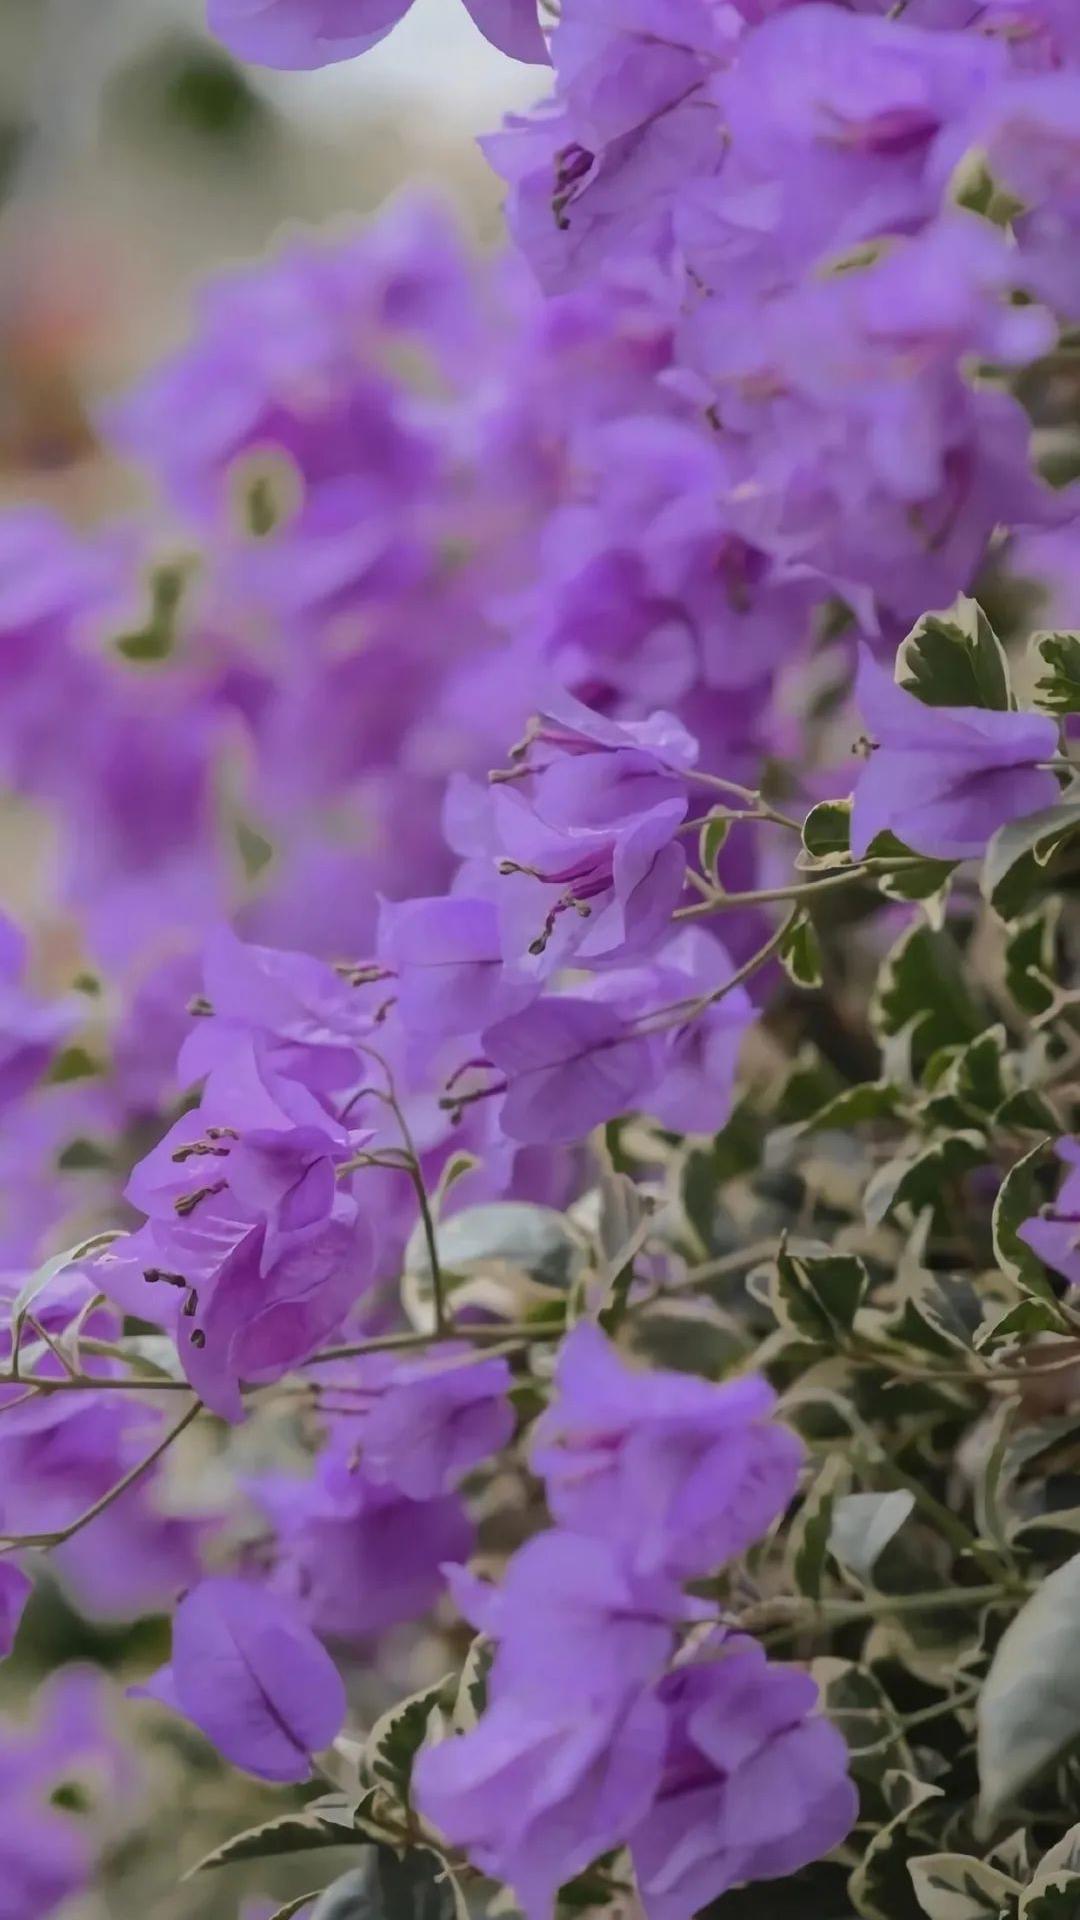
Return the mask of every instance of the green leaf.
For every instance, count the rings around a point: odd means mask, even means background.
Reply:
[[[1029,1246],[1019,1236],[1019,1228],[1037,1212],[1044,1198],[1034,1175],[1052,1143],[1048,1138],[1040,1141],[1012,1167],[999,1188],[992,1211],[992,1232],[995,1255],[1001,1269],[1029,1293],[1033,1292],[1048,1299],[1055,1297],[1042,1262]]]
[[[778,1256],[774,1271],[773,1303],[779,1321],[810,1340],[832,1344],[850,1331],[857,1310],[866,1292],[869,1278],[862,1261],[852,1256],[806,1253],[794,1254],[785,1247]]]
[[[894,871],[879,873],[877,881],[880,891],[891,900],[922,903],[932,926],[939,927],[944,923],[944,913],[949,883],[958,863],[919,855],[890,831],[886,830],[876,835],[868,847],[868,856],[875,859],[887,859],[902,863]]]
[[[553,1208],[513,1200],[468,1208],[440,1225],[438,1237],[439,1262],[449,1271],[466,1272],[485,1266],[512,1266],[550,1286],[562,1290],[568,1286],[579,1248],[562,1215]],[[407,1273],[431,1271],[423,1231],[414,1234],[406,1251],[405,1266]]]
[[[301,1811],[289,1813],[232,1836],[199,1860],[182,1878],[187,1880],[202,1872],[240,1861],[260,1860],[304,1852],[349,1846],[356,1838],[352,1803],[343,1796],[334,1795],[312,1803]]]
[[[950,1077],[957,1097],[979,1114],[989,1116],[997,1110],[1008,1094],[1004,1076],[1004,1061],[1007,1045],[1007,1036],[1003,1026],[996,1023],[968,1045],[957,1058]]]
[[[1080,1873],[1060,1869],[1046,1877],[1040,1875],[1024,1894],[1018,1912],[1018,1920],[1076,1920],[1080,1912]]]
[[[84,1136],[78,1136],[68,1142],[57,1156],[55,1165],[60,1172],[102,1171],[115,1170],[116,1164],[112,1148]]]
[[[732,1178],[749,1173],[760,1166],[762,1155],[762,1129],[760,1120],[749,1101],[744,1099],[736,1104],[726,1125],[706,1146],[690,1145],[683,1162],[680,1185],[682,1201],[688,1220],[704,1245],[711,1245],[722,1188]]]
[[[1003,1102],[993,1117],[995,1126],[1008,1130],[1036,1132],[1042,1135],[1057,1134],[1061,1131],[1061,1124],[1053,1108],[1045,1097],[1034,1089],[1023,1088],[1010,1095]]]
[[[985,1830],[1026,1786],[1080,1737],[1080,1558],[1078,1554],[1047,1576],[1008,1627],[998,1645],[977,1704],[980,1817]]]
[[[849,1091],[835,1067],[812,1046],[804,1046],[795,1057],[778,1095],[773,1119],[780,1124],[795,1126],[812,1118],[841,1093]],[[740,1171],[747,1171],[758,1164],[757,1152]],[[755,1146],[761,1148],[761,1128],[759,1123]]]
[[[364,1745],[361,1764],[363,1779],[389,1793],[403,1811],[409,1810],[412,1769],[415,1759],[425,1741],[432,1720],[445,1696],[448,1679],[443,1680],[399,1702],[377,1720]]]
[[[844,1873],[838,1865],[826,1861],[814,1863],[783,1879],[770,1881],[764,1889],[761,1883],[753,1883],[729,1890],[703,1908],[699,1920],[851,1920],[851,1913],[844,1894]],[[625,1913],[626,1907],[621,1904],[618,1911]]]
[[[1068,631],[1042,631],[1032,637],[1031,646],[1039,671],[1034,690],[1035,704],[1045,711],[1064,716],[1080,712],[1080,633]]]
[[[991,838],[984,858],[980,885],[982,893],[1002,919],[1012,920],[1036,907],[1040,895],[1050,892],[1062,877],[1066,853],[1075,858],[1075,838],[1080,828],[1080,783],[1074,781],[1055,805],[1002,826]]]
[[[316,1901],[324,1889],[315,1889],[309,1892],[293,1898],[280,1907],[270,1916],[270,1920],[295,1920],[295,1916],[301,1913],[308,1904]]]
[[[986,1435],[992,1442],[974,1487],[976,1518],[979,1532],[1008,1554],[1012,1540],[1030,1509],[1030,1503],[1018,1486],[1022,1473],[1044,1452],[1075,1433],[1075,1416],[1071,1414],[1030,1424],[1017,1424],[1014,1403],[1002,1402]]]
[[[641,1189],[627,1174],[609,1168],[602,1173],[598,1190],[599,1210],[597,1235],[601,1257],[601,1266],[596,1302],[598,1324],[610,1335],[616,1332],[625,1314],[634,1277],[634,1263],[653,1229],[654,1208]]]
[[[700,869],[707,878],[714,880],[717,859],[727,840],[732,822],[722,813],[709,815],[703,823],[699,833],[698,848]]]
[[[860,1124],[876,1121],[896,1119],[901,1110],[902,1102],[899,1090],[888,1081],[878,1080],[842,1089],[810,1115],[772,1133],[769,1146],[777,1141],[785,1152],[788,1142],[810,1132],[834,1131],[847,1133]]]
[[[506,1311],[509,1318],[523,1318],[520,1288],[528,1283],[565,1294],[585,1262],[581,1244],[563,1215],[555,1209],[525,1202],[505,1201],[468,1208],[437,1224],[436,1243],[444,1280],[460,1305],[466,1283],[477,1302]],[[405,1250],[402,1299],[411,1323],[421,1331],[430,1331],[434,1318],[430,1263],[423,1223],[418,1221]]]
[[[1027,1297],[1016,1304],[999,1317],[980,1329],[974,1343],[978,1351],[988,1351],[1009,1340],[1044,1333],[1067,1331],[1068,1326],[1055,1302],[1035,1297]]]
[[[823,1708],[848,1745],[852,1771],[856,1778],[879,1785],[892,1767],[909,1765],[910,1758],[899,1716],[874,1673],[850,1661],[830,1656],[813,1661],[812,1672],[821,1692]]]
[[[12,1335],[16,1345],[27,1314],[52,1281],[69,1268],[105,1249],[119,1239],[127,1237],[123,1230],[112,1230],[99,1233],[46,1260],[23,1285],[15,1297],[11,1310]]]
[[[897,656],[896,675],[897,683],[930,706],[965,706],[1007,711],[1013,704],[1006,655],[984,612],[974,600],[961,595],[949,610],[925,614],[901,645]]]
[[[1080,1826],[1073,1826],[1043,1857],[1020,1902],[1018,1920],[1075,1920],[1080,1911]]]
[[[1033,1877],[1034,1881],[1064,1870],[1080,1874],[1080,1825],[1074,1825],[1063,1836],[1041,1859]]]
[[[979,147],[971,147],[966,151],[955,170],[949,184],[949,196],[957,205],[1006,230],[1024,210],[1024,202],[1018,199],[992,176],[985,151]]]
[[[801,855],[797,863],[801,867],[835,867],[848,864],[851,858],[850,839],[852,799],[822,801],[810,809],[802,825],[802,838],[805,857]]]
[[[798,986],[811,989],[821,987],[823,978],[821,949],[817,934],[808,913],[804,909],[792,920],[777,951],[777,956],[791,980]]]
[[[1010,1087],[1006,1080],[1007,1058],[1007,1036],[1003,1026],[995,1024],[970,1043],[937,1056],[927,1064],[924,1080],[933,1084],[933,1094],[919,1107],[923,1125],[965,1129],[974,1121],[985,1122],[998,1114],[1010,1095]]]
[[[914,1062],[924,1062],[940,1048],[968,1042],[984,1032],[986,1024],[985,1012],[973,1001],[958,948],[950,935],[915,920],[886,957],[880,968],[871,1007],[871,1019],[880,1040],[911,1032]]]
[[[915,1496],[905,1489],[882,1493],[855,1493],[835,1501],[828,1545],[834,1557],[861,1580],[868,1581],[878,1558],[915,1508]]]
[[[487,1682],[495,1652],[494,1643],[481,1635],[472,1641],[463,1665],[451,1714],[451,1724],[456,1732],[470,1731],[477,1723],[487,1704]]]
[[[98,1076],[104,1071],[103,1063],[80,1045],[74,1044],[64,1049],[54,1056],[45,1077],[45,1085],[63,1085]]]
[[[975,1289],[964,1278],[917,1272],[908,1279],[899,1309],[887,1323],[890,1338],[903,1346],[912,1346],[940,1357],[955,1359],[957,1353],[968,1354],[972,1347],[974,1333],[981,1321],[981,1300]]]
[[[235,824],[235,839],[244,875],[248,881],[253,881],[267,868],[274,858],[274,844],[249,822],[239,817]]]
[[[878,1225],[899,1205],[906,1204],[917,1214],[929,1208],[940,1214],[956,1202],[950,1186],[976,1167],[986,1163],[988,1155],[985,1139],[978,1132],[964,1131],[947,1135],[912,1155],[898,1157],[882,1166],[868,1183],[863,1198],[864,1213],[869,1224]]]
[[[150,579],[150,611],[144,627],[118,637],[115,643],[117,651],[134,664],[156,664],[168,658],[176,644],[178,619],[186,583],[190,569],[186,563],[159,566],[152,573]]]
[[[892,1820],[872,1837],[860,1864],[851,1876],[849,1891],[852,1903],[862,1920],[918,1920],[920,1912],[909,1871],[909,1861],[923,1852],[926,1843],[920,1831],[920,1818],[926,1803],[940,1796],[939,1788],[906,1776],[901,1778],[905,1803]]]
[[[996,1868],[972,1857],[958,1854],[941,1853],[918,1856],[907,1863],[919,1908],[928,1920],[996,1920],[1019,1891],[1016,1882]]]
[[[446,1861],[430,1847],[413,1847],[401,1855],[386,1845],[365,1846],[360,1864],[320,1894],[310,1920],[468,1920],[467,1907]]]
[[[840,1492],[850,1484],[850,1469],[843,1455],[838,1452],[829,1455],[812,1483],[790,1528],[788,1539],[788,1551],[794,1583],[799,1592],[815,1600],[819,1598],[829,1549],[834,1512]]]

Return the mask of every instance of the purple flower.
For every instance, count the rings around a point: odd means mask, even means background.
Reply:
[[[675,1625],[693,1615],[694,1607],[665,1573],[636,1571],[610,1538],[554,1529],[537,1535],[512,1557],[500,1587],[490,1588],[467,1574],[454,1575],[454,1597],[475,1626],[499,1642],[490,1677],[492,1699],[511,1695],[523,1703],[588,1702],[598,1709],[627,1696],[659,1677],[672,1653]]]
[[[106,1381],[103,1392],[23,1396],[18,1388],[5,1388],[0,1399],[0,1531],[14,1537],[61,1531],[111,1490],[151,1449],[169,1417],[163,1407],[108,1390],[108,1377],[124,1370],[112,1357],[84,1353],[83,1370]],[[129,1620],[167,1605],[175,1591],[198,1575],[201,1542],[211,1523],[198,1506],[184,1507],[171,1490],[168,1505],[161,1497],[162,1486],[171,1480],[172,1459],[168,1457],[50,1554],[52,1568],[81,1611],[94,1618]],[[34,1302],[35,1319],[55,1342],[77,1325],[89,1340],[116,1341],[119,1319],[110,1307],[93,1305],[99,1289],[86,1270],[68,1267],[53,1277]],[[22,1352],[35,1375],[63,1377],[61,1360],[24,1330]],[[13,1631],[24,1590],[18,1571],[9,1559],[0,1559],[7,1631]],[[10,1334],[0,1336],[1,1351],[10,1351]]]
[[[57,1047],[79,1021],[82,1011],[73,996],[54,1003],[41,1002],[26,992],[20,983],[25,967],[25,942],[17,927],[4,915],[0,913],[0,1109],[21,1097],[42,1075]]]
[[[616,1006],[626,1021],[636,1021],[650,1041],[656,1076],[654,1084],[641,1090],[641,1104],[650,1116],[677,1133],[713,1135],[723,1127],[731,1112],[743,1036],[756,1017],[754,1005],[744,986],[723,991],[714,1001],[709,998],[730,981],[734,969],[728,951],[714,934],[692,926],[670,937],[647,966],[599,975],[591,990],[594,1000]]]
[[[526,1711],[514,1695],[496,1700],[473,1730],[420,1753],[413,1774],[414,1795],[425,1817],[487,1874],[512,1886],[528,1920],[548,1920],[558,1888],[619,1843],[647,1810],[659,1780],[665,1734],[665,1715],[655,1697],[638,1694],[601,1710],[567,1697],[531,1701]]]
[[[776,1395],[762,1378],[750,1375],[721,1385],[667,1371],[639,1371],[629,1367],[595,1326],[582,1322],[563,1344],[556,1375],[558,1398],[537,1424],[531,1464],[545,1481],[549,1506],[560,1526],[608,1543],[640,1572],[687,1578],[710,1574],[763,1536],[794,1497],[803,1448],[794,1433],[771,1419]]]
[[[428,1612],[444,1587],[443,1564],[465,1559],[473,1547],[473,1531],[459,1497],[452,1493],[425,1500],[410,1500],[393,1487],[375,1482],[364,1473],[354,1438],[346,1423],[320,1452],[312,1480],[278,1477],[259,1482],[252,1494],[271,1516],[276,1529],[277,1583],[291,1593],[317,1632],[352,1641]]]
[[[218,1578],[205,1580],[182,1599],[174,1617],[172,1661],[139,1691],[186,1715],[230,1763],[273,1782],[303,1781],[310,1776],[312,1754],[330,1745],[341,1728],[347,1707],[341,1677],[320,1643],[281,1597],[240,1579]]]
[[[488,1680],[489,1706],[473,1731],[420,1754],[414,1779],[418,1803],[427,1817],[485,1870],[512,1885],[530,1920],[545,1920],[558,1887],[620,1841],[645,1812],[658,1784],[665,1718],[652,1689],[671,1656],[675,1625],[694,1611],[670,1580],[630,1573],[606,1542],[552,1530],[535,1538],[514,1554],[500,1588],[489,1588],[460,1572],[454,1579],[455,1597],[474,1625],[499,1643]]]
[[[32,1591],[32,1583],[29,1578],[15,1562],[8,1557],[0,1560],[0,1659],[4,1659],[11,1653],[22,1614]]]
[[[342,973],[312,955],[241,942],[232,931],[223,927],[210,936],[205,947],[203,976],[205,993],[214,1012],[211,1018],[198,1021],[180,1065],[194,1079],[213,1066],[221,1042],[229,1035],[250,1041],[254,1035],[269,1040],[271,1059],[280,1054],[294,1064],[301,1049],[327,1056],[321,1085],[345,1084],[355,1069],[354,1040],[369,1030],[374,1013],[386,994],[378,982],[353,986]]]
[[[415,1356],[370,1355],[345,1368],[327,1384],[327,1399],[340,1398],[343,1428],[356,1434],[366,1478],[375,1484],[393,1487],[417,1501],[432,1500],[453,1488],[475,1464],[492,1456],[508,1443],[514,1431],[514,1413],[507,1396],[513,1381],[507,1361],[501,1356],[483,1357],[462,1343],[447,1343]]]
[[[7,1413],[0,1423],[0,1526],[7,1535],[20,1536],[64,1529],[107,1493],[148,1453],[162,1433],[166,1415],[137,1401],[137,1396],[104,1392],[100,1396],[59,1394]],[[92,1618],[125,1621],[166,1607],[178,1588],[198,1576],[201,1544],[210,1526],[207,1517],[197,1509],[168,1510],[160,1494],[167,1464],[153,1474],[144,1475],[92,1522],[50,1553],[51,1566],[79,1609]]]
[[[406,13],[412,0],[209,0],[209,26],[240,58],[278,68],[314,68],[361,54],[383,39]],[[547,62],[548,54],[536,15],[535,0],[464,0],[468,11],[484,36],[509,57],[531,62]]]
[[[135,1782],[129,1755],[120,1747],[108,1724],[104,1685],[98,1671],[69,1666],[48,1681],[37,1698],[34,1724],[21,1726],[5,1718],[0,1724],[0,1787],[6,1812],[0,1833],[0,1913],[4,1920],[43,1920],[89,1887],[101,1838],[87,1820],[55,1804],[53,1796],[67,1781],[100,1782],[97,1811],[125,1802]]]
[[[241,1382],[273,1380],[315,1351],[342,1323],[371,1280],[375,1243],[371,1228],[356,1199],[339,1185],[336,1169],[346,1150],[332,1136],[313,1126],[257,1127],[242,1135],[235,1126],[209,1123],[207,1108],[183,1117],[133,1174],[127,1195],[150,1214],[146,1226],[95,1263],[101,1288],[128,1311],[159,1320],[175,1337],[188,1377],[209,1407],[229,1420],[242,1418]],[[258,1089],[257,1105],[272,1118],[275,1111]],[[242,1119],[243,1101],[225,1107]]]
[[[538,984],[504,963],[496,906],[488,900],[452,895],[439,898],[381,903],[378,952],[392,975],[386,994],[396,993],[398,1015],[409,1031],[438,1037],[467,1035],[519,1010],[538,992]]]
[[[566,995],[538,1001],[534,1006],[488,1030],[483,1036],[484,1051],[509,1084],[500,1124],[512,1139],[526,1143],[570,1142],[583,1138],[595,1125],[640,1106],[642,1090],[655,1083],[657,1072],[654,1043],[634,1033],[616,1010],[580,997]]]
[[[1053,1206],[1024,1222],[1018,1230],[1020,1238],[1049,1266],[1059,1273],[1073,1286],[1080,1286],[1080,1140],[1066,1137],[1056,1141],[1055,1152],[1067,1170]]]
[[[257,1228],[245,1235],[203,1284],[195,1314],[179,1323],[178,1345],[187,1376],[207,1405],[227,1419],[242,1418],[241,1381],[272,1381],[319,1348],[341,1325],[371,1276],[372,1237],[354,1202],[344,1199],[337,1201],[334,1215],[307,1239],[275,1258],[268,1250],[265,1231]]]
[[[500,1126],[512,1139],[533,1144],[579,1140],[595,1125],[639,1108],[677,1131],[714,1133],[730,1114],[741,1039],[755,1012],[743,987],[721,992],[734,970],[721,942],[699,929],[690,929],[669,940],[650,964],[602,973],[581,992],[550,995],[483,1033],[483,1055],[506,1084]]]
[[[1057,723],[1047,716],[963,707],[945,708],[926,705],[896,684],[865,650],[861,653],[856,688],[859,709],[872,737],[870,757],[855,786],[851,841],[853,855],[862,859],[877,835],[888,830],[917,852],[948,861],[980,856],[993,832],[1009,822],[1053,805],[1061,792],[1052,773],[1039,767],[1057,754]]]
[[[690,806],[684,776],[696,757],[697,745],[672,716],[656,712],[647,722],[619,724],[604,719],[567,697],[531,731],[517,769],[494,787],[490,797],[492,853],[500,874],[520,884],[502,890],[506,957],[547,955],[547,966],[573,958],[580,964],[599,967],[647,950],[663,936],[684,884],[685,854],[676,837]]]
[[[762,1649],[747,1638],[716,1636],[710,1659],[677,1668],[661,1682],[657,1696],[669,1720],[664,1769],[654,1805],[628,1836],[647,1920],[687,1920],[735,1884],[786,1877],[832,1850],[848,1835],[858,1813],[857,1793],[847,1775],[848,1753],[841,1734],[815,1712],[819,1691],[811,1678],[797,1669],[770,1665]]]

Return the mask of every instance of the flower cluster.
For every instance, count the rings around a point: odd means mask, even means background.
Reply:
[[[642,554],[648,586],[693,608],[705,678],[726,685],[734,657],[759,672],[762,647],[776,658],[824,600],[839,599],[870,636],[947,600],[974,576],[997,526],[1068,518],[1069,507],[1033,482],[1026,455],[1030,423],[1011,392],[1010,372],[1042,357],[1080,312],[1080,290],[1052,236],[1064,242],[1077,192],[1075,147],[1066,128],[1080,48],[1075,23],[1060,6],[777,4],[623,5],[598,16],[585,0],[567,0],[551,42],[556,86],[552,100],[487,143],[490,157],[509,182],[512,231],[550,291],[594,283],[650,284],[670,323],[682,420],[619,422],[590,492],[591,566],[616,547]],[[707,591],[717,572],[727,588],[724,600]]]
[[[0,1655],[35,1626],[34,1585],[46,1552],[67,1605],[109,1623],[171,1611],[172,1657],[137,1692],[190,1722],[231,1765],[280,1786],[307,1781],[356,1715],[342,1677],[445,1634],[453,1600],[492,1654],[483,1711],[451,1732],[439,1687],[369,1756],[345,1829],[502,1880],[534,1920],[578,1877],[577,1905],[622,1893],[625,1849],[648,1920],[686,1920],[733,1887],[799,1873],[840,1846],[863,1806],[917,1829],[944,1773],[971,1748],[970,1695],[956,1691],[957,1735],[925,1770],[881,1692],[907,1644],[882,1630],[845,1703],[875,1727],[849,1757],[824,1679],[772,1660],[756,1631],[844,1628],[927,1603],[914,1552],[895,1591],[875,1570],[918,1486],[926,1553],[950,1552],[956,1614],[983,1570],[974,1671],[1029,1584],[1031,1497],[1011,1534],[1002,1514],[1029,1458],[1006,1424],[965,1427],[973,1394],[1028,1379],[1010,1342],[1074,1339],[1078,1254],[1075,1006],[1050,885],[1073,883],[1080,641],[1048,632],[1012,681],[1033,584],[1063,626],[1080,609],[1073,431],[1080,222],[1080,27],[1072,0],[566,0],[550,35],[532,0],[466,0],[495,46],[553,68],[552,99],[490,139],[520,257],[481,265],[430,207],[394,208],[361,238],[303,239],[205,289],[190,340],[102,413],[101,454],[149,473],[155,498],[139,515],[80,534],[39,507],[0,514],[0,775],[51,860],[50,901],[30,936],[0,921],[0,1296]],[[51,1793],[59,1738],[11,1735],[11,1920],[40,1920],[88,1878],[92,1851]],[[211,0],[212,25],[242,57],[298,68],[363,52],[402,17],[404,0]],[[940,1716],[941,1664],[918,1648],[903,1699],[911,1726]],[[886,916],[846,953],[846,927],[874,914],[878,886],[904,928],[864,1003]],[[991,1863],[987,1911],[1015,1907],[1029,1861],[1016,1846]],[[977,1001],[963,979],[982,911],[995,916],[992,988]],[[115,1765],[94,1713],[61,1714],[63,1740]],[[697,1302],[688,1372],[663,1363],[688,1293]],[[1041,1144],[1056,1136],[1068,1175],[1045,1206]],[[991,1734],[979,1723],[984,1801],[1001,1806]],[[817,1028],[773,984],[823,989]],[[839,1145],[825,1176],[804,1143],[814,1129]],[[886,1911],[884,1893],[853,1882],[856,1911]],[[854,1552],[849,1497],[875,1507]],[[980,604],[995,599],[1011,625],[1001,646]],[[995,1169],[1012,1185],[985,1227]]]
[[[559,1887],[621,1844],[631,1850],[646,1915],[684,1920],[737,1882],[778,1878],[843,1840],[857,1812],[844,1741],[815,1711],[818,1691],[807,1675],[769,1664],[757,1643],[720,1628],[698,1628],[672,1665],[678,1636],[708,1610],[681,1593],[681,1582],[709,1575],[768,1531],[793,1496],[802,1454],[795,1435],[769,1420],[774,1398],[764,1380],[748,1377],[724,1387],[661,1372],[644,1376],[627,1367],[594,1326],[582,1325],[565,1340],[556,1374],[557,1399],[537,1428],[533,1453],[557,1525],[518,1551],[498,1591],[458,1578],[454,1591],[476,1627],[495,1642],[486,1709],[474,1731],[451,1738],[421,1755],[416,1773],[421,1810],[487,1872],[512,1886],[530,1920],[549,1914]]]

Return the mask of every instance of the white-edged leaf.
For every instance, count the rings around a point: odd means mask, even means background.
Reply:
[[[1080,1737],[1080,1555],[1076,1555],[1045,1578],[1006,1630],[996,1650],[977,1705],[978,1751],[981,1819],[985,1827],[1022,1792],[1023,1787]]]
[[[881,1493],[854,1493],[837,1500],[833,1509],[828,1546],[836,1559],[861,1580],[868,1581],[878,1557],[910,1515],[915,1505],[914,1495],[904,1489]]]
[[[120,1239],[127,1237],[125,1230],[107,1230],[91,1236],[43,1262],[18,1291],[12,1304],[11,1313],[13,1335],[16,1339],[28,1313],[38,1298],[59,1275]]]
[[[375,1723],[364,1746],[362,1763],[363,1775],[373,1785],[390,1794],[403,1810],[410,1806],[410,1792],[413,1763],[427,1736],[430,1725],[448,1686],[448,1677],[397,1703]]]
[[[1019,1890],[1015,1881],[998,1869],[972,1857],[956,1854],[940,1853],[920,1856],[908,1861],[908,1868],[916,1899],[927,1920],[995,1920]]]
[[[352,1804],[343,1796],[327,1796],[325,1799],[232,1836],[198,1860],[182,1877],[187,1880],[200,1873],[239,1861],[262,1859],[349,1845],[356,1837]]]
[[[315,1889],[290,1900],[280,1907],[270,1916],[270,1920],[295,1920],[295,1916],[301,1914],[306,1907],[319,1899],[323,1889]]]

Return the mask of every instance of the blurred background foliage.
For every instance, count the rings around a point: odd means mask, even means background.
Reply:
[[[104,474],[93,428],[94,403],[148,364],[157,350],[183,336],[189,295],[201,278],[223,264],[260,254],[290,224],[363,219],[405,185],[434,188],[458,207],[467,230],[486,246],[499,237],[498,190],[474,139],[506,110],[527,104],[543,87],[541,71],[511,64],[483,41],[461,9],[422,0],[392,37],[364,61],[305,75],[243,70],[204,33],[202,0],[0,0],[0,500],[44,498],[87,520],[122,501],[131,478]]]
[[[480,38],[461,8],[420,0],[401,29],[369,59],[319,74],[281,75],[241,70],[204,32],[201,0],[0,0],[0,505],[43,500],[86,526],[138,500],[138,478],[111,465],[94,431],[96,408],[185,333],[193,290],[215,268],[258,255],[296,224],[362,221],[403,187],[433,188],[452,203],[479,247],[498,243],[498,189],[474,140],[509,108],[527,104],[543,86],[543,74],[507,62]],[[65,1920],[262,1920],[283,1901],[332,1876],[300,1859],[276,1862],[270,1898],[265,1867],[234,1867],[183,1885],[182,1873],[225,1836],[284,1809],[287,1798],[227,1769],[190,1729],[158,1723],[138,1755],[144,1773],[122,1805],[109,1806],[110,1785],[77,1765],[56,1790],[66,1805],[83,1809],[112,1836],[100,1886],[63,1914]],[[92,1662],[122,1687],[153,1668],[168,1651],[168,1623],[147,1619],[126,1630],[89,1625],[48,1585],[35,1597],[14,1658],[0,1669],[0,1713],[23,1721],[38,1683],[68,1661]],[[426,1649],[410,1631],[379,1674],[353,1676],[370,1719],[397,1693],[428,1680]],[[27,818],[17,806],[6,806],[0,824],[0,899],[16,909],[28,893],[35,849]],[[213,1481],[215,1461],[188,1466]]]

